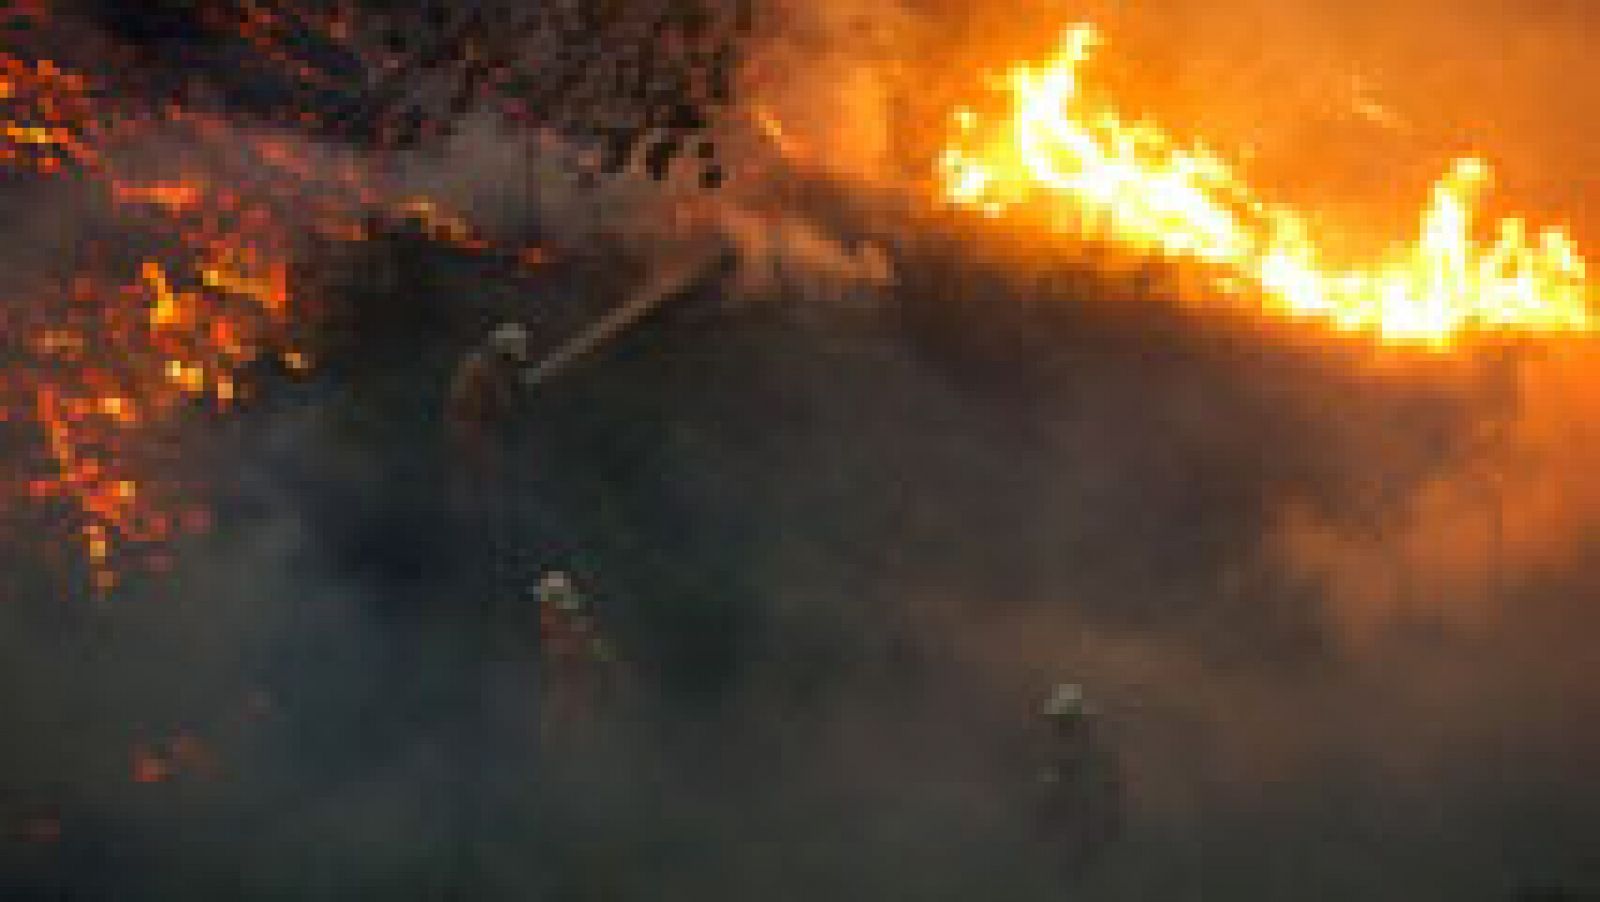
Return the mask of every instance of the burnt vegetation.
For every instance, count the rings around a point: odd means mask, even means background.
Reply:
[[[495,116],[506,129],[544,129],[593,145],[600,174],[638,165],[660,179],[676,158],[697,166],[708,188],[725,177],[711,130],[734,98],[742,44],[753,28],[754,13],[749,0],[684,0],[667,4],[593,3],[571,0],[543,3],[246,3],[165,1],[136,5],[101,0],[76,0],[70,8],[108,32],[157,90],[221,97],[232,113],[256,114],[274,125],[299,128],[378,149],[403,150],[444,140],[469,115]]]

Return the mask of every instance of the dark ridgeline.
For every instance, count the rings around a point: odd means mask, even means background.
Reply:
[[[73,0],[65,8],[99,27],[130,54],[139,78],[159,93],[200,90],[222,101],[228,112],[381,149],[422,147],[449,134],[467,115],[489,110],[510,129],[544,128],[595,147],[600,172],[614,172],[636,163],[659,179],[678,158],[698,166],[703,184],[713,188],[725,177],[709,130],[733,98],[741,42],[753,29],[752,0],[680,0],[667,4],[557,0],[550,2],[362,2],[353,21],[331,29],[336,4],[327,1],[243,3],[238,0],[158,0],[134,4],[105,0]],[[271,29],[257,27],[252,8],[269,12]]]
[[[367,81],[370,58],[362,53],[360,42],[335,39],[326,25],[332,2],[291,3],[280,0],[252,4],[231,0],[141,0],[138,4],[113,0],[65,0],[59,6],[59,18],[81,20],[107,37],[111,50],[126,61],[114,73],[118,92],[215,103],[227,117],[311,132],[322,137],[349,133],[349,123],[337,113],[356,104]],[[267,12],[271,26],[264,27],[255,22],[251,13]]]
[[[700,165],[702,182],[714,188],[723,177],[709,133],[719,113],[731,103],[741,42],[754,27],[750,0],[689,0],[663,5],[558,0],[540,4],[492,3],[408,6],[384,12],[384,45],[401,61],[373,84],[354,120],[371,123],[384,140],[409,147],[449,131],[463,116],[482,107],[499,108],[511,126],[538,127],[594,143],[602,173],[619,171],[637,160],[654,178],[663,178],[672,160],[686,158]]]

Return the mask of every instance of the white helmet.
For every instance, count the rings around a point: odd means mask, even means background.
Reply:
[[[557,570],[547,572],[541,577],[538,590],[541,598],[546,602],[564,611],[576,611],[583,607],[583,600],[567,573]]]
[[[522,324],[515,322],[507,322],[494,327],[488,338],[488,347],[497,355],[519,362],[527,361],[529,353],[529,338],[527,330]]]
[[[1055,686],[1050,697],[1043,706],[1043,713],[1048,717],[1059,720],[1072,719],[1084,712],[1084,695],[1082,686],[1075,683],[1062,683]]]

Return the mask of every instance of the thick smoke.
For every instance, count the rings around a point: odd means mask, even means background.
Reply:
[[[219,469],[248,476],[219,511],[219,534],[182,550],[172,579],[114,608],[60,611],[43,591],[19,584],[4,619],[16,743],[5,764],[7,812],[22,834],[40,817],[60,820],[59,844],[16,843],[5,868],[26,891],[67,873],[80,896],[427,897],[454,840],[442,819],[460,762],[452,539],[423,483],[441,466],[427,440],[453,360],[492,313],[538,319],[562,292],[601,306],[617,279],[711,247],[734,262],[572,371],[541,400],[528,502],[558,524],[628,663],[628,690],[580,719],[552,724],[537,828],[508,832],[493,864],[508,897],[671,899],[1505,899],[1515,886],[1600,883],[1587,843],[1597,811],[1588,547],[1600,501],[1584,457],[1594,367],[1582,346],[1400,363],[1172,304],[1159,283],[1040,265],[1025,277],[981,240],[900,215],[897,181],[924,138],[894,125],[942,102],[904,96],[907,84],[952,92],[980,81],[964,66],[1044,49],[1057,4],[1022,4],[991,17],[967,3],[833,3],[767,7],[726,191],[709,199],[685,178],[583,181],[575,142],[521,138],[469,124],[436,157],[402,160],[396,179],[509,237],[535,232],[553,249],[549,284],[515,290],[449,252],[380,244],[347,275],[358,295],[398,256],[409,269],[379,299],[382,317],[429,328],[345,336],[331,375],[207,439]],[[1502,148],[1508,180],[1539,209],[1579,209],[1576,126],[1508,85],[1478,96],[1511,28],[1551,57],[1512,67],[1531,96],[1556,83],[1588,12],[1503,5],[1170,3],[1082,12],[1109,18],[1120,77],[1150,105],[1256,146],[1267,177],[1313,143],[1329,176],[1307,191],[1360,207],[1411,189],[1361,186],[1375,166],[1283,123],[1311,122],[1310,104],[1379,149],[1397,181],[1421,185],[1457,141],[1427,117],[1517,132]],[[1037,700],[1059,679],[1084,682],[1120,764],[1127,795],[1122,837],[1094,861],[1073,863],[1032,817],[1026,736]],[[128,781],[128,755],[179,731],[204,741],[216,772],[149,786]],[[1357,110],[1356,74],[1418,139]],[[788,150],[758,141],[761,113],[782,123]]]

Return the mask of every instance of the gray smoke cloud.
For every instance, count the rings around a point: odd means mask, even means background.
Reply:
[[[1173,304],[1162,286],[1044,264],[1023,276],[977,235],[944,236],[881,197],[896,170],[892,97],[905,80],[1035,43],[1060,10],[1025,3],[985,32],[960,29],[985,13],[956,3],[773,6],[754,56],[782,74],[758,84],[744,113],[774,115],[802,156],[750,142],[720,198],[632,174],[591,186],[576,179],[572,144],[528,141],[469,124],[436,158],[404,161],[396,179],[509,237],[536,231],[554,250],[549,286],[514,290],[446,251],[379,247],[369,260],[415,255],[387,316],[492,294],[502,313],[534,313],[559,290],[600,295],[611,283],[582,276],[617,260],[644,270],[689,248],[730,247],[737,264],[605,348],[540,400],[528,502],[559,524],[570,565],[589,579],[631,674],[622,698],[548,734],[539,827],[508,829],[493,864],[510,897],[635,899],[1506,899],[1516,886],[1600,883],[1587,842],[1597,810],[1588,548],[1600,506],[1584,459],[1593,367],[1580,345],[1496,363],[1429,361],[1376,370],[1345,347],[1277,343],[1278,330]],[[220,472],[248,476],[221,512],[219,534],[180,549],[174,576],[110,607],[59,607],[46,589],[17,581],[2,617],[12,742],[3,769],[11,824],[56,813],[63,838],[54,848],[14,843],[5,868],[19,886],[65,865],[85,895],[297,898],[368,893],[424,898],[454,839],[444,818],[461,760],[455,639],[462,621],[441,512],[416,484],[438,467],[424,436],[483,301],[436,334],[360,338],[342,373],[247,419],[232,438],[196,429]],[[1444,113],[1436,80],[1474,71],[1511,24],[1554,53],[1577,40],[1586,10],[1373,5],[1164,4],[1101,10],[1130,69],[1174,74],[1144,93],[1200,121],[1305,122],[1304,91],[1340,109],[1350,43],[1387,61],[1384,102],[1412,121]],[[1057,679],[1086,684],[1127,790],[1122,837],[1090,865],[1070,868],[1033,812],[1026,735],[1038,700]],[[1564,183],[1529,203],[1570,208],[1580,172],[1559,162],[1575,128],[1551,115],[1518,135],[1531,177]],[[179,733],[195,735],[217,771],[150,786],[130,781],[130,755]],[[1194,96],[1221,71],[1239,80],[1226,101]],[[1253,137],[1268,157],[1307,139],[1285,132]],[[1552,82],[1529,51],[1523,91]],[[1393,34],[1440,33],[1450,55]],[[1263,113],[1230,106],[1248,93]]]

